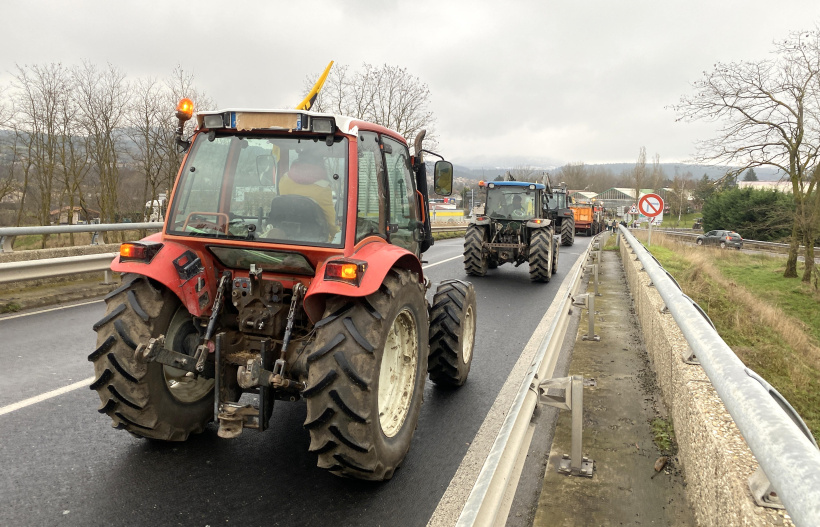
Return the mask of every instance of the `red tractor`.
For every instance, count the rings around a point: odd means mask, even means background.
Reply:
[[[122,246],[110,269],[122,274],[122,285],[108,295],[106,315],[94,325],[99,345],[90,356],[97,377],[91,386],[101,397],[100,411],[112,418],[112,426],[146,438],[180,442],[217,420],[219,437],[234,438],[248,428],[262,431],[269,427],[274,402],[305,400],[311,452],[318,454],[318,466],[338,475],[369,480],[388,480],[405,457],[418,421],[426,376],[441,387],[458,387],[466,381],[471,363],[476,321],[475,293],[470,283],[449,279],[438,286],[430,306],[425,297],[431,282],[424,277],[420,256],[433,242],[427,208],[428,190],[420,133],[411,156],[406,139],[385,127],[347,117],[297,110],[234,110],[198,112],[193,137],[183,141],[183,124],[193,116],[193,104],[187,99],[179,104],[177,142],[186,150],[161,233]],[[437,195],[449,195],[452,189],[453,164],[436,161],[433,180]]]

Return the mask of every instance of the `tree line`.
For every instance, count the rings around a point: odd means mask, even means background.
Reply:
[[[53,217],[52,212],[66,210],[69,218],[76,209],[84,219],[99,216],[102,222],[142,221],[145,204],[170,190],[181,161],[181,154],[176,148],[174,134],[176,123],[174,110],[179,99],[187,97],[196,101],[199,108],[212,107],[210,99],[194,85],[194,76],[178,66],[164,79],[149,77],[129,79],[121,69],[111,64],[103,66],[85,62],[72,66],[55,63],[39,65],[17,65],[9,85],[0,88],[0,225],[48,225]]]

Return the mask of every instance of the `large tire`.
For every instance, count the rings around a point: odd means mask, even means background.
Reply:
[[[136,346],[162,334],[166,336],[166,348],[191,355],[197,344],[197,334],[191,316],[173,293],[145,277],[137,275],[125,275],[122,285],[106,297],[107,308],[106,315],[93,326],[98,335],[98,348],[87,357],[94,365],[96,379],[89,387],[97,391],[102,403],[99,412],[109,415],[115,428],[124,429],[137,436],[168,441],[183,441],[192,433],[202,432],[209,421],[213,420],[213,380],[186,376],[185,371],[167,367],[155,362],[147,363],[134,359]]]
[[[574,244],[574,240],[575,228],[574,221],[570,219],[564,219],[561,224],[561,231],[562,245],[567,246],[571,246]]]
[[[430,317],[430,353],[428,361],[428,371],[430,379],[437,385],[443,387],[457,387],[463,385],[467,379],[471,365],[476,325],[476,299],[472,284],[458,280],[447,280],[440,283],[434,296]]]
[[[424,288],[415,273],[400,269],[390,271],[379,290],[364,298],[333,297],[328,301],[324,318],[316,324],[316,338],[308,355],[308,383],[302,394],[307,402],[307,417],[304,425],[311,437],[310,451],[318,454],[318,466],[340,476],[379,481],[390,479],[408,451],[417,423],[422,402],[428,353],[428,323]]]
[[[558,260],[560,243],[558,241],[554,241],[553,246],[552,275],[557,273]]]
[[[529,261],[530,280],[542,282],[549,282],[552,274],[552,261],[553,257],[551,233],[549,229],[535,229],[530,236]]]
[[[486,236],[486,228],[474,225],[469,225],[465,234],[464,251],[464,267],[467,274],[473,276],[485,276],[488,266],[488,256],[484,251],[482,246]]]

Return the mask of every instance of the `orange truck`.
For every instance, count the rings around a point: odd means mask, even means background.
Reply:
[[[590,237],[597,234],[603,230],[603,207],[599,204],[587,202],[577,202],[570,206],[573,212],[576,233],[583,233]]]

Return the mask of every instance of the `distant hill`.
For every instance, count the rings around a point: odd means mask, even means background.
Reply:
[[[472,180],[491,180],[498,176],[522,166],[530,167],[537,172],[545,171],[551,174],[557,171],[561,166],[545,164],[527,164],[519,162],[511,165],[490,165],[479,168],[470,161],[463,161],[459,163],[454,163],[454,176]],[[672,178],[677,174],[691,173],[695,179],[701,179],[705,173],[710,179],[718,179],[726,173],[728,167],[677,163],[661,163],[661,167],[668,178]],[[635,163],[608,163],[604,164],[589,164],[585,166],[609,170],[614,175],[618,175],[626,171],[631,171],[634,167]],[[756,175],[760,181],[777,181],[783,175],[773,168],[765,167],[754,168]],[[648,163],[647,167],[651,169],[651,163]]]

